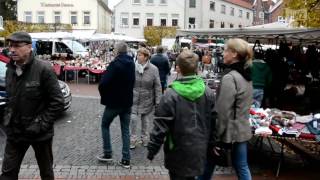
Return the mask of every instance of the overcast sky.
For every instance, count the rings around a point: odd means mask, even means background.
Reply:
[[[121,1],[122,0],[109,0],[108,3],[109,8],[112,9],[113,9],[115,5]]]

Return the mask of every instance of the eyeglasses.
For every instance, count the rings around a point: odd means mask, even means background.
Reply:
[[[12,43],[11,45],[11,43],[7,46],[10,48],[20,48],[29,44],[25,43]]]

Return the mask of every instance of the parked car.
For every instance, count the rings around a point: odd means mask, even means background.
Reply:
[[[7,95],[5,89],[5,79],[6,69],[7,69],[6,65],[9,61],[9,58],[5,56],[0,54],[0,117],[3,117],[3,111],[7,103]],[[64,97],[65,104],[64,105],[64,111],[65,111],[71,106],[72,98],[70,89],[68,85],[64,82],[59,80],[59,85],[61,89],[62,93]]]

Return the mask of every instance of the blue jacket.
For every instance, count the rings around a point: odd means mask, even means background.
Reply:
[[[162,54],[158,54],[160,53],[153,55],[151,58],[150,62],[156,66],[158,68],[160,77],[160,81],[162,82],[166,82],[167,80],[167,76],[169,75],[170,71],[169,61],[167,57]]]
[[[120,53],[115,59],[115,60],[110,63],[99,85],[99,91],[101,98],[101,104],[109,108],[128,108],[132,106],[133,102],[133,89],[135,81],[135,65],[132,57],[127,55],[126,53]]]

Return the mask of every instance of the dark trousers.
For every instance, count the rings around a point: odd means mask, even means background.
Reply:
[[[3,162],[2,167],[2,173],[0,177],[1,180],[17,180],[20,169],[21,164],[26,152],[31,145],[34,150],[36,159],[39,167],[41,179],[44,180],[54,180],[53,166],[52,143],[52,138],[44,141],[30,143],[26,142],[14,142],[7,139],[5,150]]]
[[[171,172],[169,172],[170,180],[196,180],[196,177],[186,177],[177,175]]]

